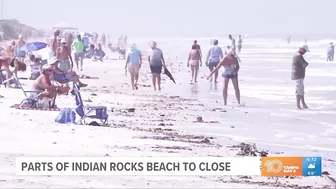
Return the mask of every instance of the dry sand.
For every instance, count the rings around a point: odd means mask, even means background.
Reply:
[[[195,125],[206,127],[210,124],[222,124],[203,116],[204,123],[196,122],[198,116],[215,114],[212,108],[195,99],[190,99],[169,95],[165,82],[172,82],[165,79],[162,92],[154,92],[150,85],[151,78],[148,68],[145,64],[141,70],[140,86],[138,91],[132,91],[129,82],[129,78],[123,73],[124,61],[116,60],[106,60],[102,62],[94,62],[85,60],[84,74],[92,76],[98,76],[99,80],[89,79],[82,80],[90,86],[82,89],[82,97],[87,105],[104,105],[108,106],[111,127],[99,127],[76,125],[61,125],[54,122],[57,112],[16,110],[8,107],[19,102],[24,98],[22,91],[17,89],[0,89],[0,94],[4,96],[0,101],[1,110],[0,129],[0,188],[183,188],[268,188],[272,187],[285,188],[331,188],[328,180],[323,177],[297,178],[270,178],[235,176],[221,176],[205,177],[201,176],[169,177],[153,176],[149,177],[137,176],[15,176],[15,157],[26,156],[163,156],[236,156],[240,151],[238,147],[231,147],[240,143],[229,139],[219,141],[215,138],[199,135],[191,135],[178,129],[179,125],[187,125],[191,128]],[[75,107],[74,96],[63,96],[57,98],[57,106],[62,107]],[[21,80],[25,88],[30,88],[32,81]],[[230,114],[230,110],[222,109],[220,113]],[[130,108],[135,108],[135,112],[131,113],[126,110]],[[279,153],[274,152],[269,155],[275,155]],[[27,76],[27,72],[20,76]]]

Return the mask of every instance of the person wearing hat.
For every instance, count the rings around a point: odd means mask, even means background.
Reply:
[[[77,70],[78,72],[79,70],[79,66],[78,64],[80,60],[80,69],[82,72],[83,68],[83,60],[85,57],[85,45],[83,40],[82,39],[80,33],[79,35],[78,33],[77,38],[72,44],[72,47],[75,48],[75,59]]]
[[[131,80],[131,85],[133,90],[138,88],[139,70],[141,67],[142,61],[142,57],[141,53],[137,48],[135,44],[134,44],[129,48],[126,60],[125,70],[127,70],[127,66],[130,74]]]
[[[228,88],[228,84],[231,79],[235,91],[235,95],[238,103],[239,105],[241,104],[240,99],[240,93],[238,77],[238,73],[240,66],[239,67],[239,62],[237,58],[233,49],[231,49],[227,51],[227,54],[224,59],[222,59],[220,63],[213,69],[207,79],[210,79],[214,73],[218,72],[218,70],[222,67],[224,67],[224,71],[222,75],[224,79],[223,96],[224,101],[224,105],[227,105]]]
[[[76,72],[70,70],[66,72],[61,70],[58,65],[60,62],[56,57],[52,57],[48,64],[53,68],[53,73],[52,73],[54,80],[55,80],[61,83],[66,83],[71,82],[78,83],[80,87],[85,87],[88,85],[83,83],[82,83],[79,78],[79,77],[76,73]]]
[[[210,72],[212,72],[217,65],[218,65],[220,61],[223,57],[223,53],[222,48],[218,46],[218,40],[214,39],[213,40],[213,46],[209,49],[206,60],[206,64],[208,67]],[[217,83],[218,73],[218,71],[216,71],[215,74],[215,83]],[[212,81],[212,78],[209,80]]]
[[[33,90],[42,91],[44,92],[39,93],[38,97],[41,98],[52,98],[55,104],[55,101],[57,94],[63,93],[69,91],[69,89],[68,87],[56,86],[51,84],[50,76],[52,75],[53,71],[53,69],[51,65],[45,64],[47,65],[43,65],[42,70],[42,75],[41,75],[34,81],[33,86]]]
[[[292,60],[292,64],[291,79],[295,81],[296,87],[296,97],[297,107],[298,109],[302,109],[301,106],[301,101],[304,109],[305,109],[309,108],[308,107],[305,102],[304,93],[304,84],[305,72],[306,68],[309,64],[306,61],[303,56],[307,51],[305,47],[306,46],[303,46],[299,48],[299,49],[294,55]]]

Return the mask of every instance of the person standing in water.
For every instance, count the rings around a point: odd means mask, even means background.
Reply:
[[[240,53],[242,48],[242,43],[243,43],[241,35],[239,35],[238,44],[237,49],[238,47],[238,53]]]
[[[189,67],[190,65],[191,71],[191,75],[192,77],[190,82],[193,83],[193,82],[197,83],[197,78],[200,65],[201,67],[202,65],[201,58],[201,54],[199,49],[199,45],[195,44],[193,45],[192,46],[192,50],[190,51],[187,63],[187,67]]]
[[[290,35],[287,39],[287,43],[290,44],[291,40],[291,36]]]
[[[163,55],[163,53],[161,49],[157,48],[157,44],[154,40],[151,45],[151,49],[148,58],[148,60],[150,64],[150,68],[152,75],[152,81],[155,92],[156,90],[156,86],[158,86],[158,90],[161,90],[161,74],[163,65],[165,68],[165,61]]]
[[[206,60],[206,64],[210,71],[211,72],[213,71],[216,66],[217,68],[217,66],[222,58],[223,58],[223,52],[221,48],[221,47],[218,46],[218,40],[214,39],[213,40],[213,46],[209,49]],[[218,73],[218,69],[215,73],[215,83],[217,83]],[[212,78],[210,80],[212,83]]]
[[[236,54],[236,46],[235,39],[231,36],[233,35],[229,34],[228,37],[230,41],[230,46],[234,54]]]
[[[327,61],[333,61],[334,59],[334,46],[332,42],[331,42],[328,47],[327,50]]]
[[[126,60],[125,71],[127,68],[127,66],[131,77],[131,85],[133,90],[136,89],[137,91],[138,87],[139,71],[140,67],[141,69],[142,60],[142,56],[140,50],[139,51],[134,43],[130,48],[128,52],[128,54]]]
[[[83,61],[85,57],[85,46],[84,42],[81,38],[81,35],[79,34],[78,33],[77,38],[72,44],[72,47],[76,48],[75,49],[75,59],[77,70],[78,72],[79,70],[79,66],[78,64],[80,60],[80,69],[82,72],[83,68]]]
[[[222,60],[210,74],[207,78],[208,79],[215,73],[223,66],[224,67],[224,71],[222,75],[223,79],[224,77],[223,97],[224,101],[224,105],[227,105],[227,98],[228,94],[227,92],[228,88],[228,84],[231,79],[234,88],[237,101],[239,105],[241,104],[240,99],[240,92],[239,88],[238,79],[239,64],[238,60],[235,55],[232,49],[227,52],[227,56]]]
[[[302,110],[300,102],[302,102],[303,108],[305,109],[309,108],[308,107],[305,102],[304,93],[304,85],[305,71],[308,64],[304,58],[303,55],[307,52],[304,46],[300,48],[299,48],[298,52],[295,53],[293,57],[292,64],[292,66],[291,79],[295,81],[296,85],[296,96],[297,108]]]
[[[305,52],[310,52],[309,49],[307,42],[307,39],[305,39],[305,44],[304,42],[303,48],[307,51]]]

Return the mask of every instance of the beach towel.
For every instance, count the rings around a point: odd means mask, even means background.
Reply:
[[[58,115],[55,120],[55,122],[60,123],[75,123],[76,117],[76,113],[70,108],[64,108],[60,110]]]

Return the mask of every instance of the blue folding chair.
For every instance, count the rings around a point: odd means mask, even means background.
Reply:
[[[76,84],[74,84],[75,97],[76,101],[77,108],[75,110],[77,113],[81,118],[79,122],[82,124],[86,124],[85,119],[87,118],[92,119],[96,119],[100,121],[101,123],[101,125],[108,125],[108,120],[107,107],[105,106],[84,106],[83,103],[80,92],[80,87]]]

